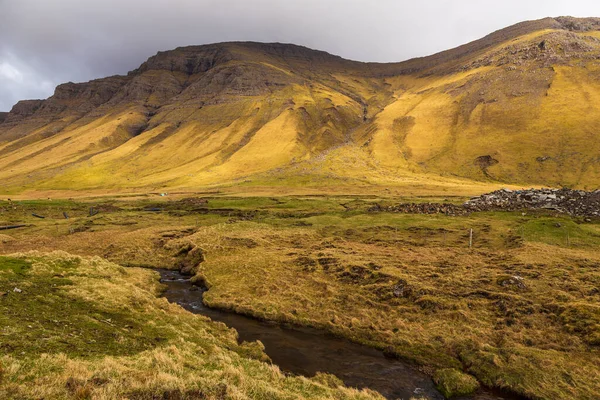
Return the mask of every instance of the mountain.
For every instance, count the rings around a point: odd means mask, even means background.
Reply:
[[[406,178],[421,182],[449,179],[523,185],[542,185],[596,188],[600,178],[600,48],[600,19],[561,17],[520,23],[458,48],[427,57],[396,63],[361,63],[292,44],[237,42],[185,47],[156,54],[126,76],[114,76],[83,83],[62,83],[48,100],[28,100],[17,103],[8,114],[0,114],[0,178],[5,192],[33,189],[60,189],[187,188],[238,183],[295,185],[301,183],[392,184]]]

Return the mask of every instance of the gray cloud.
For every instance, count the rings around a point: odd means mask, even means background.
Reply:
[[[237,40],[296,43],[357,60],[391,62],[426,55],[460,45],[517,22],[549,16],[569,15],[576,16],[600,16],[600,3],[596,0],[428,0],[424,1],[384,0],[81,0],[0,0],[0,110],[8,110],[19,99],[49,97],[57,84],[68,81],[82,81],[114,74],[124,74],[158,51],[171,49],[179,46]]]

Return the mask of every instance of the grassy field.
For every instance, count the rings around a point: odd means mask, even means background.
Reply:
[[[190,356],[188,342],[202,344],[191,332],[189,338],[171,337],[181,324],[201,324],[203,329],[185,328],[218,342],[227,352],[227,360],[210,368],[214,375],[230,370],[228,359],[239,360],[243,385],[235,386],[241,397],[249,395],[254,377],[249,375],[247,364],[266,372],[275,369],[248,357],[261,358],[261,351],[236,346],[230,332],[178,310],[172,318],[158,313],[154,305],[176,309],[155,298],[156,284],[150,271],[116,266],[176,267],[193,261],[187,254],[202,252],[205,260],[194,268],[195,276],[210,288],[204,297],[209,305],[277,322],[318,327],[411,361],[434,377],[444,389],[461,382],[475,388],[474,379],[487,386],[508,389],[534,399],[594,399],[600,390],[600,370],[598,364],[600,337],[600,254],[600,224],[545,212],[477,213],[462,217],[368,212],[373,203],[387,204],[400,200],[373,196],[338,196],[236,197],[205,197],[209,202],[172,196],[0,202],[0,224],[32,224],[22,229],[0,232],[0,253],[7,254],[35,250],[41,253],[4,259],[3,279],[8,279],[7,289],[26,284],[45,298],[44,287],[57,285],[59,294],[73,297],[73,315],[90,314],[135,327],[120,333],[128,354],[119,346],[83,345],[88,329],[100,329],[94,338],[100,343],[110,336],[109,328],[87,319],[75,323],[72,331],[83,332],[69,345],[54,339],[31,346],[22,343],[27,337],[16,331],[5,330],[3,340],[15,341],[8,350],[3,346],[4,375],[13,386],[29,390],[11,366],[30,360],[42,371],[54,371],[58,357],[67,358],[89,375],[75,377],[86,382],[109,361],[121,357],[131,362],[128,370],[114,379],[133,379],[135,367],[145,372],[147,358],[169,346],[178,346],[182,360]],[[282,398],[313,396],[299,390],[325,390],[314,397],[347,396],[349,392],[329,391],[313,381],[270,373]],[[192,373],[184,362],[176,377],[163,380],[151,388],[175,387],[185,392],[218,382],[238,382],[235,377],[221,375],[219,379],[193,383],[185,377]],[[37,263],[48,263],[41,254],[57,250],[99,259],[80,259],[60,254],[47,256],[79,260],[78,265],[43,275]],[[150,311],[140,314],[122,285],[143,292]],[[22,329],[27,330],[27,314],[14,314]],[[444,196],[429,198],[405,198],[401,201],[447,200]],[[0,303],[18,309],[20,303],[5,303],[17,295],[12,293]],[[42,303],[40,313],[54,313],[51,303]],[[115,291],[115,297],[105,302],[101,294]],[[43,328],[49,337],[59,334],[50,326]],[[469,248],[469,229],[474,231],[473,248]],[[153,337],[165,337],[163,344],[148,339]],[[55,372],[66,380],[71,372]],[[157,322],[143,326],[145,317]],[[37,279],[48,280],[46,285],[33,283]],[[64,314],[47,319],[63,321]],[[449,197],[458,204],[465,198]],[[100,211],[90,218],[90,208]],[[208,365],[195,365],[199,372]]]
[[[336,380],[323,374],[313,379],[286,376],[269,363],[259,342],[238,344],[236,332],[219,323],[213,323],[207,318],[193,315],[157,296],[161,292],[157,273],[147,269],[125,268],[97,257],[82,258],[63,252],[44,253],[28,252],[0,258],[0,397],[4,399],[62,398],[85,399],[157,399],[275,399],[308,398],[339,399],[343,398],[374,399],[381,397],[373,393],[356,391],[332,385]]]

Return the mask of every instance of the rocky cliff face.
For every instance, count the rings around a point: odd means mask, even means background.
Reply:
[[[23,100],[15,104],[9,113],[6,115],[5,122],[9,123],[12,122],[17,122],[31,116],[35,114],[40,108],[44,104],[44,100]]]
[[[62,116],[69,115],[80,117],[90,112],[110,100],[130,78],[124,77],[111,77],[92,81],[85,83],[67,83],[59,85],[55,90],[55,94],[46,100],[26,100],[18,102],[10,111],[4,121],[4,125],[14,127],[26,120],[30,122],[37,121],[37,125],[44,125]]]
[[[588,32],[598,30],[600,29],[600,18],[577,18],[566,16],[564,17],[559,17],[555,19],[558,24],[560,24],[560,28],[571,31],[578,32]]]
[[[207,46],[193,46],[182,48],[178,48],[171,51],[159,52],[154,56],[151,57],[137,69],[129,73],[129,75],[138,75],[151,70],[162,70],[172,72],[180,72],[188,75],[192,75],[205,72],[213,68],[217,65],[226,63],[233,60],[233,54],[221,45],[209,45]]]

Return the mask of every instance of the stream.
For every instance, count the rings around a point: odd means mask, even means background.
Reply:
[[[202,298],[205,289],[193,290],[190,281],[177,271],[159,270],[162,282],[168,287],[162,296],[171,302],[178,304],[192,313],[203,315],[237,330],[240,341],[254,341],[259,340],[264,344],[266,353],[282,371],[310,377],[319,372],[324,372],[338,376],[348,387],[367,388],[377,391],[390,400],[402,399],[407,400],[414,397],[436,400],[445,399],[436,389],[430,377],[404,362],[400,360],[386,358],[381,351],[345,340],[313,328],[289,328],[233,313],[210,308],[204,305]],[[485,390],[481,390],[474,395],[455,399],[484,400],[515,400],[521,398]]]

